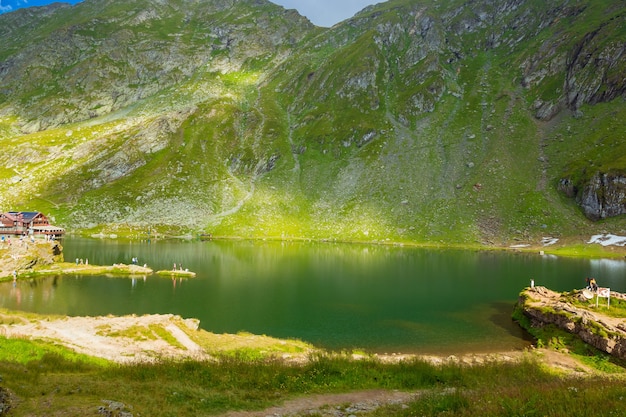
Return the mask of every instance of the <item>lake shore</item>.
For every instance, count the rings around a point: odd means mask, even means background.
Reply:
[[[300,340],[282,339],[246,333],[232,334],[216,334],[201,329],[197,319],[186,319],[170,314],[85,317],[51,316],[0,310],[0,333],[3,337],[42,341],[62,345],[79,353],[122,364],[150,363],[165,360],[210,360],[236,352],[256,352],[255,357],[281,360],[295,365],[307,362],[316,353],[326,352]],[[521,350],[484,353],[467,353],[440,355],[401,354],[371,354],[359,351],[338,353],[356,360],[373,359],[388,363],[395,363],[420,359],[436,365],[455,364],[471,366],[497,362],[515,362],[531,357],[568,372],[580,372],[584,367],[574,359],[550,350],[533,348]]]
[[[77,341],[86,341],[81,348],[83,352],[93,356],[109,358],[135,358],[151,355],[136,352],[156,352],[156,357],[168,357],[172,355],[171,348],[166,341],[161,341],[163,349],[153,346],[143,348],[135,346],[128,352],[129,346],[141,344],[136,340],[123,343],[115,347],[108,347],[116,353],[106,354],[98,351],[98,347],[108,344],[99,339],[102,335],[89,333],[89,329],[95,329],[109,326],[117,320],[127,324],[126,329],[134,327],[138,329],[148,328],[155,323],[162,327],[174,329],[166,322],[171,319],[167,316],[158,319],[148,316],[140,318],[134,316],[124,318],[110,316],[102,318],[79,318],[65,317],[52,320],[48,318],[35,320],[52,323],[59,328],[48,333],[34,329],[26,331],[24,327],[5,327],[4,334],[61,341],[68,347],[81,346]],[[109,266],[91,265],[78,263],[61,262],[51,254],[58,248],[57,242],[34,242],[30,244],[15,245],[11,248],[2,248],[3,262],[0,266],[0,279],[8,280],[12,279],[12,269],[19,265],[26,266],[18,269],[17,279],[63,274],[132,276],[154,274],[151,268],[134,265],[117,264]],[[426,355],[422,356],[436,363],[442,363],[448,360],[458,360],[463,363],[475,363],[496,358],[506,360],[523,357],[525,350],[510,352],[481,353],[465,352],[458,355]],[[232,345],[248,349],[262,349],[259,337],[251,335],[222,335],[225,339],[240,340]],[[211,356],[212,348],[207,350],[194,347],[172,354],[184,358],[194,357],[192,353],[204,352],[200,357]],[[384,360],[396,361],[414,357],[418,355],[406,355],[401,352],[396,354],[375,356]],[[7,313],[7,318],[2,322],[24,322],[19,313]],[[301,360],[317,349],[307,345],[302,355],[293,355]],[[285,346],[291,342],[268,338],[275,344]],[[200,335],[201,339],[207,339],[209,332],[201,333],[191,332],[196,336]],[[82,330],[74,332],[63,329],[67,326]],[[173,271],[156,271],[170,277]],[[514,250],[528,250],[528,248],[514,248]],[[41,256],[42,252],[48,251],[49,255]],[[14,261],[9,265],[4,261]],[[188,342],[177,342],[183,345]],[[40,259],[34,260],[37,255]]]
[[[461,243],[437,241],[428,242],[424,241],[364,240],[348,240],[320,238],[316,239],[303,237],[254,237],[219,235],[194,235],[190,233],[177,235],[162,234],[151,237],[155,240],[170,240],[237,241],[263,241],[349,244],[370,246],[389,246],[422,248],[427,249],[447,249],[477,251],[506,251],[522,253],[562,256],[567,257],[621,259],[626,259],[626,237],[607,232],[597,234],[584,236],[554,237],[549,236],[533,239],[514,239],[507,244]],[[76,233],[76,236],[93,239],[106,239],[126,241],[146,241],[145,233],[138,233],[137,230],[125,231],[115,229],[115,233]]]

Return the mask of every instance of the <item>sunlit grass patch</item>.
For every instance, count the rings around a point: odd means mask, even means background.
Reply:
[[[155,340],[158,338],[154,333],[151,328],[147,327],[148,326],[134,325],[130,326],[123,329],[113,329],[107,325],[102,325],[104,326],[99,326],[97,334],[108,337],[123,337],[131,339],[138,341]]]
[[[0,362],[6,362],[23,364],[27,364],[34,361],[40,361],[41,367],[45,367],[53,368],[61,363],[72,363],[77,364],[81,363],[86,366],[93,365],[101,365],[108,364],[108,361],[77,353],[67,348],[61,346],[46,342],[15,338],[9,338],[0,337]]]
[[[615,247],[607,247],[597,244],[590,244],[575,242],[568,243],[567,241],[554,247],[548,247],[544,248],[544,252],[560,256],[588,258],[610,258],[623,259],[626,253],[625,248]]]
[[[309,352],[314,350],[314,346],[298,340],[292,339],[283,340],[261,335],[256,335],[246,332],[240,332],[236,335],[230,334],[217,334],[205,331],[198,331],[192,330],[181,324],[180,328],[197,344],[206,352],[210,354],[221,355],[233,355],[237,356],[241,354],[246,358],[251,359],[267,358],[271,357],[287,355],[286,357],[304,357]]]
[[[187,350],[187,348],[176,339],[177,338],[171,334],[164,326],[156,324],[149,325],[149,329],[152,333],[154,335],[160,339],[168,343],[169,345],[182,350]]]

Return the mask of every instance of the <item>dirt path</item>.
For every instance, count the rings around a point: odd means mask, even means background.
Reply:
[[[406,404],[419,396],[421,392],[407,392],[383,390],[370,390],[339,394],[312,395],[287,401],[283,405],[258,411],[229,412],[220,417],[276,417],[300,415],[313,415],[337,417],[355,415],[361,413],[370,412],[382,406]]]
[[[323,417],[349,417],[372,412],[381,407],[393,405],[403,408],[409,403],[424,395],[434,392],[433,390],[423,390],[406,392],[393,390],[367,390],[336,394],[325,394],[304,396],[287,401],[280,405],[257,411],[248,411],[230,412],[220,415],[220,417],[285,417],[308,416],[313,415]],[[580,376],[595,374],[595,371],[585,366],[568,354],[546,349],[535,349],[531,354],[547,365],[571,375]],[[491,354],[486,358],[481,355],[473,355],[466,357],[442,358],[432,357],[426,358],[437,363],[442,363],[451,360],[467,364],[483,363],[487,360],[519,360],[526,354],[521,352],[514,353],[508,352],[501,354]],[[445,389],[443,393],[450,391],[450,389]],[[437,393],[441,394],[440,389]]]
[[[187,327],[196,330],[197,322],[190,320],[185,320],[173,315],[158,315],[109,317],[71,317],[56,319],[16,320],[14,314],[0,316],[3,322],[12,322],[17,324],[0,324],[0,335],[10,338],[24,338],[44,340],[61,344],[78,352],[120,363],[148,362],[166,358],[181,358],[206,359],[210,356],[186,334],[183,328]]]

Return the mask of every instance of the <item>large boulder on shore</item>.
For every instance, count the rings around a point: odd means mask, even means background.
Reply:
[[[36,239],[34,242],[29,239],[12,238],[10,244],[8,240],[0,245],[0,279],[12,276],[14,270],[18,273],[30,270],[36,266],[50,265],[54,263],[63,261],[62,247],[58,241],[51,241]]]
[[[570,293],[561,294],[540,286],[525,289],[520,295],[517,306],[531,321],[532,326],[541,326],[552,324],[579,337],[585,342],[611,355],[626,360],[626,318],[608,317],[599,306],[594,312],[595,301],[587,300],[582,291],[577,290]],[[585,302],[589,305],[590,309],[575,306],[571,301],[576,299]],[[625,299],[624,295],[613,291],[610,297]],[[602,301],[606,306],[606,300]]]

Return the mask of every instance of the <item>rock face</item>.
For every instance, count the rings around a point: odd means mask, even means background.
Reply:
[[[585,342],[596,348],[621,359],[626,359],[626,319],[609,317],[602,314],[601,306],[598,311],[592,311],[572,305],[563,295],[550,290],[544,287],[533,287],[523,291],[518,302],[518,307],[522,309],[524,315],[530,318],[533,326],[541,326],[552,324],[579,337]],[[611,292],[611,298],[624,298],[623,294]],[[581,293],[576,293],[582,300],[586,300]]]
[[[559,189],[569,197],[575,198],[578,203],[587,217],[592,220],[598,220],[616,216],[626,214],[626,175],[622,174],[607,174],[598,172],[585,185],[577,186],[571,179],[562,179],[559,184]]]
[[[5,101],[12,103],[23,119],[21,131],[30,133],[78,121],[106,115],[187,80],[200,69],[210,72],[226,72],[237,70],[256,59],[272,60],[278,54],[290,54],[290,48],[314,27],[304,18],[265,1],[257,2],[247,1],[151,2],[147,8],[134,1],[121,4],[103,1],[79,5],[73,8],[59,6],[19,10],[0,17],[0,36],[8,42],[0,46],[0,105]],[[45,34],[40,32],[42,26],[56,19],[66,22]],[[111,33],[104,27],[115,28]]]
[[[25,240],[13,239],[13,243],[3,243],[0,247],[0,279],[10,277],[15,270],[19,274],[23,271],[32,269],[35,266],[49,265],[63,260],[62,247],[57,241],[38,241],[32,242]]]

